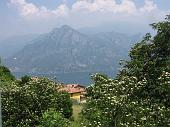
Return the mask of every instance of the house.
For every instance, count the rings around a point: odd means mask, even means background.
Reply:
[[[66,84],[68,85],[63,85],[63,87],[59,89],[62,91],[65,91],[69,93],[71,99],[75,100],[79,103],[83,103],[86,102],[86,97],[85,96],[86,92],[86,88],[84,86],[77,84]]]

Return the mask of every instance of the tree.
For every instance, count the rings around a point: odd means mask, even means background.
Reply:
[[[65,118],[70,118],[72,114],[72,103],[68,94],[68,93],[63,92],[59,92],[57,89],[56,83],[46,78],[40,78],[34,77],[36,78],[31,78],[24,84],[18,84],[18,82],[13,82],[10,87],[5,87],[7,88],[3,89],[2,96],[2,105],[3,125],[5,127],[10,127],[8,126],[19,127],[24,127],[24,126],[29,127],[36,126],[34,125],[39,125],[41,117],[47,110],[51,108],[55,109],[55,111],[62,113]]]
[[[0,66],[0,80],[4,82],[7,81],[11,81],[15,80],[15,77],[13,76],[8,68],[1,65]]]
[[[83,115],[83,124],[88,127],[128,127],[126,126],[135,127],[139,126],[142,127],[165,127],[170,126],[170,63],[170,16],[168,16],[165,21],[152,24],[152,28],[158,32],[153,38],[150,34],[146,34],[143,40],[135,45],[132,49],[129,54],[130,60],[126,62],[123,69],[117,77],[116,79],[111,79],[106,76],[98,74],[93,76],[94,84],[90,86],[87,90],[87,94],[88,98],[87,103],[83,109],[82,113]]]
[[[170,94],[157,87],[160,85],[159,78],[160,77],[161,77],[164,71],[165,72],[170,72],[170,22],[170,16],[166,16],[168,17],[164,20],[166,21],[151,24],[152,28],[158,33],[152,38],[150,34],[146,34],[146,35],[142,41],[134,46],[130,52],[130,56],[131,60],[127,62],[127,63],[124,67],[124,71],[123,69],[122,74],[124,73],[129,75],[130,76],[136,76],[140,82],[143,78],[146,78],[147,82],[145,87],[144,89],[140,91],[140,95],[137,95],[144,98],[148,97],[148,96],[153,98],[154,99],[158,99],[163,100]],[[170,103],[169,99],[166,99],[168,101],[164,102],[168,106],[170,106]]]

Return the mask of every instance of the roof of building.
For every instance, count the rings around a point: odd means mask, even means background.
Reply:
[[[85,87],[78,84],[66,84],[68,85],[63,85],[63,87],[59,89],[62,91],[65,91],[69,93],[76,93],[81,92],[85,92]]]

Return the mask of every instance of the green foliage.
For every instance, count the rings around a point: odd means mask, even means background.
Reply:
[[[64,118],[63,114],[60,113],[55,111],[55,109],[51,109],[45,112],[44,113],[41,120],[40,121],[40,125],[36,126],[39,127],[69,127],[70,125],[69,121],[67,120],[69,119]]]
[[[168,69],[170,65],[169,66],[168,62],[170,59],[170,19],[166,17],[166,21],[151,24],[152,27],[155,31],[156,29],[157,34],[152,38],[150,34],[146,34],[146,35],[142,41],[134,46],[130,52],[129,54],[131,59],[125,66],[125,68],[124,68],[129,75],[134,75],[138,77],[140,79],[146,77],[147,79],[154,80],[161,76],[163,71],[165,71],[169,72],[170,70]]]
[[[88,127],[94,127],[98,126],[103,127],[112,127],[116,124],[117,126],[117,122],[119,119],[119,115],[123,114],[123,108],[124,108],[127,101],[127,98],[137,89],[138,89],[137,85],[133,89],[133,85],[137,83],[137,82],[136,78],[124,77],[125,78],[121,80],[123,81],[109,79],[109,78],[100,74],[96,74],[92,76],[93,81],[94,79],[95,84],[94,84],[87,89],[88,102],[87,103],[85,106],[85,107],[82,112],[83,118],[84,116],[85,125]]]
[[[87,90],[87,94],[88,98],[87,103],[82,111],[83,119],[83,126],[90,127],[161,127],[166,127],[170,126],[170,63],[170,19],[166,17],[166,20],[162,22],[152,24],[153,29],[157,31],[157,34],[153,37],[148,33],[141,42],[136,44],[129,53],[130,61],[127,61],[123,69],[115,80],[111,79],[104,75],[98,74],[93,75],[92,78],[94,80],[94,84],[90,86]]]
[[[140,97],[146,98],[147,96],[154,98],[152,99],[157,99],[164,100],[168,93],[166,92],[162,93],[162,89],[158,88],[160,82],[158,78],[162,76],[163,72],[170,72],[170,20],[168,15],[165,21],[151,24],[152,28],[158,33],[152,38],[150,34],[146,34],[146,35],[142,41],[134,46],[130,52],[129,54],[131,59],[125,66],[124,69],[121,74],[123,74],[137,77],[139,81],[140,81],[145,78],[146,78],[147,82],[145,88],[142,88],[144,89],[140,91]],[[167,102],[163,101],[166,105],[170,106],[170,103],[168,99]]]
[[[26,75],[22,77],[21,78],[20,84],[22,85],[28,82],[28,81],[32,78],[28,76]]]
[[[8,68],[3,66],[1,63],[1,58],[0,60],[0,91],[4,88],[8,86],[10,86],[11,82],[13,82],[15,79],[15,77],[13,76]]]
[[[124,76],[121,80],[114,80],[107,78],[105,78],[101,75],[95,74],[97,75],[93,75],[94,79],[98,81],[88,88],[88,100],[85,106],[82,111],[83,119],[83,125],[89,127],[98,127],[96,126],[105,127],[128,127],[126,126],[135,127],[139,126],[142,127],[157,127],[161,126],[166,127],[170,125],[170,107],[168,107],[158,99],[153,99],[152,97],[140,98],[141,90],[144,89],[147,84],[146,79],[140,81],[135,77]],[[165,73],[159,78],[160,84],[158,87],[163,93],[166,92],[166,98],[163,99],[166,103],[170,98],[170,73]]]
[[[30,78],[26,83],[22,85],[17,83],[18,82],[13,82],[10,87],[6,87],[3,91],[2,96],[2,105],[3,125],[4,127],[8,127],[10,126],[15,127],[19,126],[26,127],[24,126],[31,127],[39,124],[41,118],[43,113],[49,109],[52,108],[56,110],[58,112],[62,113],[65,118],[67,118],[71,117],[72,113],[72,103],[68,94],[64,92],[59,92],[57,91],[55,82],[48,80],[50,79],[42,78]]]
[[[2,63],[1,58],[0,56],[0,67]]]
[[[13,76],[8,68],[1,65],[0,66],[0,81],[5,82],[6,81],[10,81],[15,79],[15,77]]]

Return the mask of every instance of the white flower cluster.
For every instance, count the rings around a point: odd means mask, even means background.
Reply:
[[[86,89],[88,89],[90,94],[88,100],[87,106],[83,109],[83,113],[86,119],[87,117],[88,121],[88,124],[82,124],[87,126],[88,127],[104,127],[105,125],[109,125],[110,123],[115,124],[113,121],[117,121],[117,117],[121,117],[119,119],[119,123],[117,123],[117,127],[143,127],[147,126],[150,127],[154,127],[157,125],[161,125],[162,120],[164,120],[167,124],[165,125],[170,125],[170,117],[166,116],[166,113],[170,114],[170,108],[168,108],[161,104],[152,101],[151,98],[145,98],[141,100],[132,100],[131,97],[136,91],[139,91],[143,89],[147,86],[147,81],[148,80],[144,79],[140,81],[135,77],[133,77],[125,76],[118,80],[116,78],[115,80],[107,78],[101,75],[97,74],[92,76],[96,83]],[[157,80],[160,80],[160,85],[165,85],[165,83],[167,87],[170,91],[170,73],[166,72],[162,73],[164,74]],[[154,121],[155,117],[157,117],[157,121]]]

